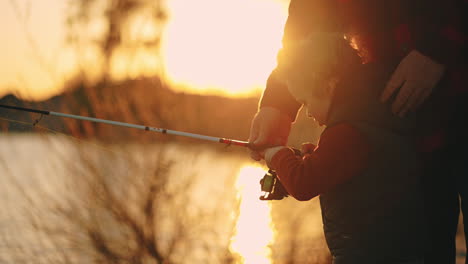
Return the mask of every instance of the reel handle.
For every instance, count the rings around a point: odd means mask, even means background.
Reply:
[[[278,179],[275,170],[269,169],[268,171],[260,181],[262,195],[258,198],[261,200],[281,200],[290,195]],[[301,150],[293,148],[296,156],[302,157]]]
[[[273,170],[269,169],[268,171],[260,181],[262,194],[259,198],[261,200],[281,200],[289,195],[282,184],[281,183],[277,178],[276,172]]]

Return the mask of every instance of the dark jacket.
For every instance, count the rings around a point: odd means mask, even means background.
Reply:
[[[383,67],[377,68],[370,65],[356,67],[352,74],[336,87],[325,129],[320,138],[318,146],[312,152],[299,157],[289,148],[282,149],[273,156],[270,165],[277,173],[279,179],[290,195],[299,200],[307,200],[319,195],[321,206],[326,240],[333,256],[337,259],[337,263],[348,264],[400,263],[423,260],[424,239],[422,230],[424,213],[420,179],[421,175],[420,157],[414,143],[414,116],[402,119],[392,114],[389,107],[379,102],[379,95],[384,86],[386,80],[392,72],[392,67]]]
[[[414,122],[413,117],[402,119],[392,114],[387,106],[378,102],[379,95],[392,69],[363,66],[349,81],[337,87],[327,126],[345,122],[350,123],[365,135],[371,147],[370,159],[364,172],[345,183],[339,185],[327,192],[320,195],[320,200],[326,240],[333,255],[341,259],[341,263],[401,263],[414,260],[423,259],[424,240],[422,225],[424,221],[420,158],[414,143]]]
[[[466,101],[468,97],[468,15],[468,1],[461,0],[291,0],[289,10],[289,16],[284,30],[283,45],[284,49],[314,32],[339,32],[348,36],[348,41],[352,41],[359,46],[358,50],[363,62],[381,67],[393,67],[393,71],[412,48],[430,57],[446,66],[446,74],[419,112],[418,124],[420,128],[419,145],[422,152],[430,153],[445,146],[462,125],[452,117],[468,111],[468,105]],[[274,78],[274,71],[267,82],[259,107],[274,107],[287,114],[294,120],[300,105],[289,93],[285,85]]]

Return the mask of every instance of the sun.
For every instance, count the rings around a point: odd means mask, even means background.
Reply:
[[[199,0],[195,1],[177,0],[168,1],[169,18],[162,44],[162,51],[165,68],[165,75],[169,82],[176,86],[189,87],[197,92],[215,91],[233,95],[245,94],[263,87],[269,74],[276,64],[276,53],[280,49],[283,29],[287,14],[287,10],[285,1],[263,0]]]

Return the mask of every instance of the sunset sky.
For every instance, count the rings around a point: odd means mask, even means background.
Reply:
[[[167,0],[169,18],[163,39],[164,73],[174,86],[185,86],[196,92],[221,90],[234,95],[245,94],[263,86],[269,73],[275,65],[276,52],[280,48],[282,31],[287,14],[287,0],[200,0],[196,1],[178,0]],[[24,97],[43,99],[58,93],[63,86],[64,81],[74,73],[79,59],[76,51],[65,43],[65,21],[67,9],[67,1],[59,0],[6,0],[0,2],[1,31],[0,50],[1,57],[0,66],[0,97],[11,91]],[[146,76],[159,72],[155,68],[157,63],[152,60],[152,54],[146,53],[138,54],[130,64],[127,59],[128,55],[123,51],[114,62],[114,72],[117,79],[138,77],[142,75]],[[92,72],[93,58],[85,60]],[[151,27],[145,27],[142,31],[151,34]],[[126,76],[121,75],[125,69]]]

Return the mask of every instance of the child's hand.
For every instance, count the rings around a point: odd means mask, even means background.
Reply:
[[[272,168],[271,167],[271,161],[275,154],[282,149],[287,148],[284,146],[278,146],[276,147],[268,148],[264,150],[264,154],[263,155],[268,167]]]

